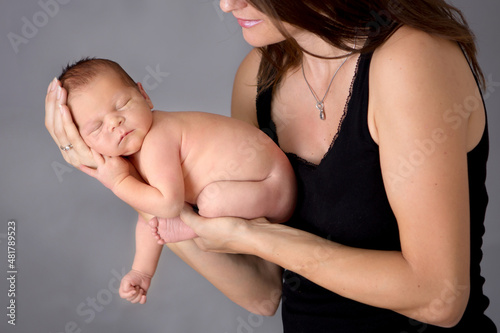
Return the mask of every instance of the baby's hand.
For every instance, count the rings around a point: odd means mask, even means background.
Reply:
[[[80,169],[87,174],[99,180],[103,185],[112,190],[117,185],[127,177],[130,175],[130,167],[128,162],[124,158],[120,157],[107,157],[100,154],[92,149],[92,154],[98,168],[96,169],[81,165]]]
[[[146,274],[133,269],[122,278],[119,290],[119,294],[121,298],[125,299],[135,304],[136,303],[145,304],[147,300],[147,291],[150,285],[152,277]]]

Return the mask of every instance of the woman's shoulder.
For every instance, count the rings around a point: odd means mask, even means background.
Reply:
[[[387,94],[391,94],[395,97],[399,96],[403,98],[409,94],[414,95],[419,92],[441,93],[452,98],[458,98],[463,95],[472,94],[477,90],[477,85],[467,60],[458,43],[409,27],[404,26],[399,29],[383,44],[374,51],[370,69],[370,86],[374,91],[374,95],[383,95],[387,101]]]
[[[245,121],[255,126],[258,126],[256,110],[256,104],[255,104],[257,93],[258,73],[261,57],[261,53],[256,49],[252,49],[243,60],[240,65],[235,76],[233,87],[231,110],[231,116]]]
[[[465,75],[470,73],[470,68],[462,51],[457,43],[417,29],[406,26],[402,26],[385,42],[375,50],[372,60],[371,73],[375,78],[387,82],[388,76],[393,75],[397,77],[403,75],[425,75],[431,81],[433,77],[452,76],[461,72]]]
[[[370,68],[370,106],[377,128],[384,121],[394,122],[401,117],[409,119],[416,117],[423,119],[431,119],[453,105],[463,102],[464,96],[471,96],[476,94],[478,87],[466,58],[458,43],[412,28],[404,26],[399,29],[383,44],[374,52]],[[374,139],[378,138],[378,134],[374,134]]]
[[[253,74],[257,74],[258,68],[260,66],[260,62],[262,57],[260,52],[257,48],[253,48],[245,57],[242,61],[239,67],[238,72],[242,74],[250,74],[247,72],[253,72]]]

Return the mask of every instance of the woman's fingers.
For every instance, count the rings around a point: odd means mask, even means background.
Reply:
[[[96,167],[91,150],[82,138],[78,129],[72,118],[71,113],[67,105],[67,91],[63,88],[58,88],[60,92],[58,101],[60,102],[60,116],[62,123],[63,131],[65,134],[67,140],[72,144],[73,148],[68,152],[70,163],[76,167],[82,164],[91,167]]]
[[[66,132],[63,125],[62,116],[62,106],[59,104],[56,105],[57,111],[54,112],[53,126],[53,131],[55,138],[56,143],[60,146],[69,144],[69,140],[67,138]]]
[[[105,157],[99,153],[94,150],[95,149],[90,149],[92,157],[95,163],[98,167],[103,165],[105,162]]]
[[[195,213],[192,206],[186,203],[185,203],[180,215],[181,220],[187,225],[193,229],[196,230],[205,219],[199,215]]]
[[[68,139],[62,122],[60,107],[62,100],[65,104],[66,100],[66,95],[63,96],[62,89],[59,82],[55,78],[49,85],[45,103],[45,124],[47,129],[51,135],[53,139],[59,147],[69,145],[70,143]],[[68,162],[67,156],[63,155]]]
[[[63,158],[73,166],[78,167],[83,164],[92,167],[96,167],[93,157],[89,148],[82,138],[72,118],[71,113],[67,105],[67,91],[63,88],[58,80],[54,78],[49,85],[47,91],[48,92],[45,101],[45,125],[58,147],[65,147],[71,145],[71,149],[62,151]]]
[[[61,114],[62,124],[66,137],[73,146],[74,152],[78,158],[80,164],[84,164],[88,166],[94,166],[90,149],[84,141],[79,132],[74,122],[68,107],[64,103],[61,106]]]
[[[79,169],[86,174],[94,178],[98,177],[97,176],[97,170],[93,168],[88,167],[82,164],[82,165],[79,166]]]
[[[54,96],[53,91],[55,90],[56,86],[56,79],[54,78],[49,84],[47,89],[47,93],[45,99],[45,124],[48,130],[50,126],[51,126],[53,117],[53,110],[48,107],[51,102],[51,101]]]
[[[97,169],[105,163],[105,158],[100,154],[94,150],[90,148],[90,152],[92,159],[92,163],[97,166],[95,167],[97,168],[90,167],[86,165],[82,164],[81,164],[77,167],[82,171],[88,175],[92,177],[97,178]]]
[[[59,112],[58,103],[56,103],[57,97],[57,88],[59,84],[55,78],[49,85],[48,90],[45,101],[45,125],[50,134],[55,142],[60,145],[55,134],[55,130],[56,112]]]
[[[58,100],[60,105],[65,105],[67,102],[67,92],[65,88],[60,85],[59,86],[57,89],[57,98]]]

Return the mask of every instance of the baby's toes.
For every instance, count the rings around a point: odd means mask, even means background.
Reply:
[[[151,219],[148,222],[149,226],[152,228],[157,228],[159,225],[157,217],[155,217]]]

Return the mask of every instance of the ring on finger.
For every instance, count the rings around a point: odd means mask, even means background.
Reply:
[[[73,145],[71,144],[69,144],[65,146],[60,146],[60,149],[63,151],[68,151],[73,148]]]

